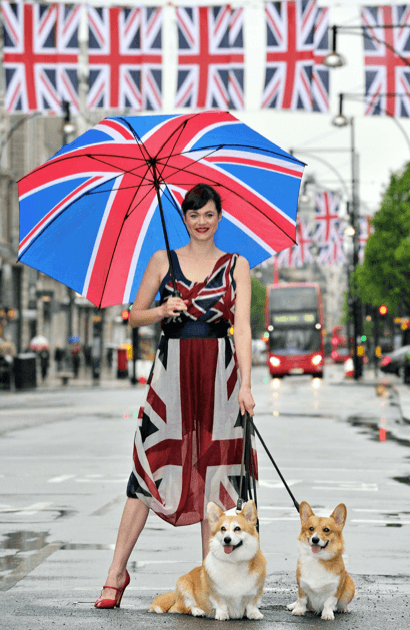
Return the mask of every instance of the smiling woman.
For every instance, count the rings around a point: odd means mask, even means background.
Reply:
[[[96,604],[97,608],[111,608],[118,603],[129,580],[126,568],[128,558],[143,528],[150,508],[166,522],[179,526],[201,522],[203,557],[207,556],[210,532],[206,516],[208,503],[213,500],[224,512],[235,506],[239,490],[237,481],[241,473],[243,429],[237,412],[253,414],[254,402],[251,391],[251,339],[250,316],[251,287],[249,265],[246,259],[236,253],[226,253],[215,245],[214,238],[222,217],[221,199],[217,191],[209,185],[200,183],[187,192],[182,204],[184,222],[190,237],[189,244],[170,252],[174,271],[177,296],[171,274],[167,252],[163,250],[156,252],[149,262],[130,313],[130,324],[137,327],[161,321],[162,334],[147,386],[146,398],[141,408],[134,443],[133,466],[127,489],[127,499],[106,587]],[[161,298],[160,305],[151,309],[151,304],[159,291]],[[235,347],[227,330],[234,324]]]

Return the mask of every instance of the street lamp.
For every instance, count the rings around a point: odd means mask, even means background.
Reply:
[[[329,68],[336,68],[341,67],[347,63],[344,57],[336,51],[337,26],[335,24],[332,28],[332,51],[323,59],[323,64]]]
[[[349,205],[350,225],[349,226],[353,244],[352,261],[352,270],[354,273],[359,261],[359,241],[358,218],[359,207],[357,189],[357,163],[356,165],[357,158],[355,148],[354,117],[346,118],[343,113],[343,94],[339,94],[339,114],[333,119],[332,124],[340,128],[350,124],[351,132],[351,204]],[[354,378],[357,380],[362,374],[362,358],[358,352],[359,339],[361,338],[362,327],[361,314],[361,304],[356,295],[351,293],[350,272],[349,275],[349,301],[352,305],[354,330],[353,348],[354,352]]]

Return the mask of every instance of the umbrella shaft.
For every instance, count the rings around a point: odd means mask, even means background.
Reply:
[[[172,258],[171,253],[165,221],[163,210],[159,184],[155,179],[155,185],[158,202],[159,206],[161,221],[163,229],[169,265],[172,281],[174,289],[173,294],[174,297],[180,297],[180,293],[177,289],[175,277],[175,273]]]

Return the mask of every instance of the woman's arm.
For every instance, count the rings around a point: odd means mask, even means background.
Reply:
[[[161,282],[165,274],[164,270],[167,264],[167,253],[161,250],[154,253],[147,266],[140,286],[130,312],[129,324],[133,327],[137,327],[152,324],[166,318],[173,316],[178,316],[182,310],[188,309],[180,298],[170,298],[161,305],[152,309],[150,307],[160,287]]]
[[[250,319],[251,291],[251,286],[250,271],[248,261],[240,255],[237,261],[234,273],[234,277],[236,284],[236,293],[234,335],[235,346],[241,379],[241,385],[238,396],[241,412],[243,415],[246,409],[252,417],[254,414],[253,409],[255,405],[251,392],[251,372],[252,350]]]

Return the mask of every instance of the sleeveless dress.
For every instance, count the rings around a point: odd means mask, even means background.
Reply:
[[[238,254],[225,254],[218,260],[209,276],[202,282],[191,282],[182,273],[176,252],[171,251],[176,281],[183,300],[189,300],[188,310],[179,317],[163,320],[159,345],[147,384],[145,401],[139,412],[133,452],[133,467],[127,488],[127,496],[140,499],[164,520],[176,526],[189,525],[206,519],[207,502],[213,501],[224,511],[235,507],[238,498],[243,439],[243,431],[238,401],[239,373],[233,343],[227,332],[234,322],[235,296],[235,283],[233,276]],[[169,270],[160,287],[161,303],[172,295],[173,287]],[[257,477],[257,462],[253,434],[252,445]]]

